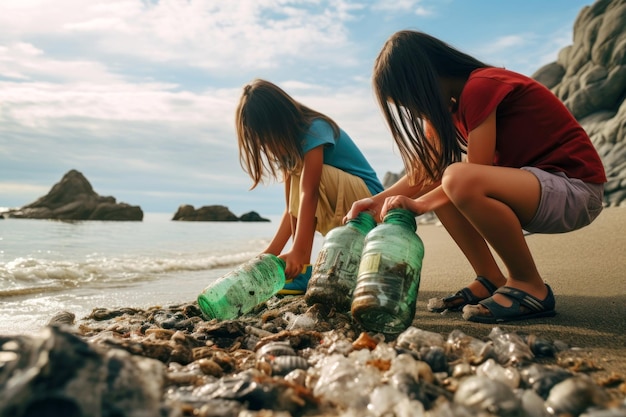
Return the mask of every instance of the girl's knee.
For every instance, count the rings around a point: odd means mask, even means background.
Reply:
[[[442,178],[442,186],[445,192],[456,190],[454,189],[458,188],[463,187],[466,181],[467,175],[467,168],[466,170],[468,164],[458,162],[450,165],[445,169]]]
[[[472,170],[470,164],[458,162],[447,167],[442,176],[442,187],[445,193],[455,205],[461,204],[468,199],[473,198],[476,191],[476,185],[475,178],[472,174]]]

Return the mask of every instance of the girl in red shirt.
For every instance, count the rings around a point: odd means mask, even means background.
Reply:
[[[392,208],[402,207],[419,215],[433,210],[469,261],[477,276],[467,287],[443,299],[429,300],[430,311],[462,310],[465,320],[490,323],[550,316],[556,314],[554,294],[539,274],[524,237],[524,230],[535,233],[560,233],[574,230],[590,224],[602,210],[603,184],[606,180],[602,162],[588,136],[561,101],[548,89],[530,78],[508,70],[490,66],[429,35],[414,31],[399,31],[386,42],[375,63],[373,82],[376,95],[405,165],[406,175],[395,184],[372,198],[356,201],[346,217],[351,218],[367,208],[379,214],[378,221]],[[507,268],[506,274],[501,271],[489,248],[490,244]]]

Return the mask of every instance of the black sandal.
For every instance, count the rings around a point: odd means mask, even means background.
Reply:
[[[427,309],[432,312],[440,313],[446,310],[453,311],[461,311],[465,305],[472,304],[477,304],[481,301],[491,296],[498,288],[492,283],[484,277],[478,276],[474,279],[478,281],[489,291],[489,296],[482,298],[475,296],[467,286],[463,288],[454,294],[449,295],[441,299],[431,299],[428,304]],[[453,302],[461,299],[461,302],[448,307],[446,305]]]
[[[492,297],[481,301],[479,303],[489,310],[490,315],[484,315],[480,314],[463,317],[467,320],[475,322],[493,324],[517,320],[523,320],[536,318],[549,317],[556,315],[555,304],[555,298],[550,286],[546,284],[548,293],[543,301],[521,290],[506,286],[502,287],[495,292],[504,295],[512,300],[512,305],[507,308],[495,302]]]

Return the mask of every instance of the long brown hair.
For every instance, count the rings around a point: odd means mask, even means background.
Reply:
[[[386,41],[375,62],[373,77],[373,87],[382,111],[402,157],[409,178],[412,184],[420,181],[419,175],[426,175],[432,180],[440,179],[444,169],[453,162],[460,161],[464,139],[454,124],[449,106],[451,97],[444,97],[440,82],[441,77],[467,79],[473,70],[489,66],[476,59],[427,34],[421,32],[405,30],[395,33]],[[431,126],[438,141],[428,140],[424,130],[424,120]],[[420,160],[421,166],[415,166],[415,159]]]
[[[314,119],[323,119],[331,125],[336,139],[339,135],[339,126],[327,116],[308,107],[296,101],[278,86],[268,81],[260,79],[256,79],[243,87],[243,92],[236,110],[236,128],[238,140],[240,166],[249,174],[253,181],[252,189],[269,177],[278,179],[278,173],[282,174],[283,178],[300,170],[303,163],[303,155],[301,141]]]

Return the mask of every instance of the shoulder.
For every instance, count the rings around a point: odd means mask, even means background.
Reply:
[[[498,102],[514,91],[523,89],[533,81],[530,78],[503,68],[489,67],[479,69],[472,72],[465,84],[461,95],[466,101],[471,100],[473,101],[478,100],[480,105],[484,105],[483,101],[491,101],[495,99]]]
[[[334,136],[333,128],[329,123],[322,119],[314,119],[310,125],[307,133],[310,135],[318,136],[318,137],[327,135]]]
[[[311,149],[321,145],[334,145],[335,141],[335,136],[331,125],[323,119],[314,119],[303,138],[302,147],[304,153]]]
[[[478,69],[472,72],[467,80],[467,84],[472,85],[478,84],[479,85],[508,85],[514,87],[520,85],[536,84],[536,81],[527,76],[504,68],[492,67]]]

